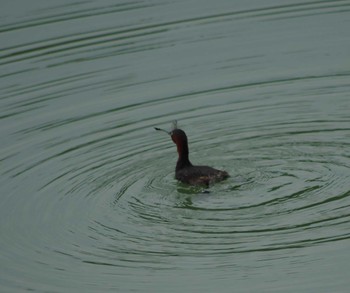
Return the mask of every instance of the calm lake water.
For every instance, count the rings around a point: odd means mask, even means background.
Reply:
[[[350,1],[205,0],[75,1],[14,0],[1,2],[0,53],[0,292],[11,292],[348,292],[350,264]],[[232,177],[205,190],[180,184],[173,178],[177,155],[175,146],[167,135],[154,131],[154,126],[168,129],[176,118],[189,137],[191,161],[227,170]]]

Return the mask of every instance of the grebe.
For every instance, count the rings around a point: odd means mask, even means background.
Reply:
[[[155,127],[155,130],[163,131],[170,135],[173,141],[177,145],[178,159],[175,171],[175,178],[180,181],[187,184],[194,185],[203,185],[208,186],[212,183],[221,181],[229,177],[229,174],[225,171],[218,170],[208,166],[195,166],[190,162],[189,157],[189,152],[187,136],[183,130],[177,128],[177,121],[174,121],[172,131],[168,131]]]

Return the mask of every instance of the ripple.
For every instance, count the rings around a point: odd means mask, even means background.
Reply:
[[[283,122],[276,125],[276,121],[253,122],[243,127],[250,113],[255,116],[254,108],[245,107],[246,101],[225,105],[226,112],[214,111],[212,115],[222,113],[222,128],[205,126],[206,131],[191,135],[204,127],[200,124],[203,116],[196,113],[205,110],[208,105],[191,112],[185,112],[184,129],[188,130],[193,159],[206,158],[207,164],[227,167],[233,178],[214,187],[207,193],[176,183],[173,177],[176,151],[168,137],[144,131],[154,125],[153,119],[144,122],[131,130],[126,126],[95,131],[77,137],[67,146],[67,142],[48,144],[46,150],[39,158],[31,157],[24,165],[8,171],[15,177],[23,177],[59,164],[55,171],[46,174],[46,182],[40,182],[40,195],[49,194],[58,187],[62,195],[45,208],[49,222],[56,223],[62,217],[56,211],[65,207],[64,225],[72,226],[69,222],[78,210],[82,199],[85,211],[79,216],[91,225],[78,232],[82,224],[69,228],[73,234],[79,233],[83,244],[88,238],[99,243],[98,249],[93,246],[75,252],[72,256],[89,263],[100,263],[101,251],[115,254],[106,265],[119,266],[121,257],[123,266],[136,267],[140,264],[153,266],[154,255],[163,268],[175,268],[167,265],[167,257],[179,256],[206,257],[218,255],[255,252],[313,246],[322,243],[348,239],[348,235],[338,230],[331,232],[329,228],[346,224],[349,216],[345,209],[349,204],[349,192],[347,188],[349,162],[342,139],[349,129],[346,120],[308,120]],[[237,117],[237,127],[232,130],[224,125],[231,122],[225,116],[230,107],[240,109],[233,112],[246,118],[241,120]],[[277,109],[273,100],[270,105],[264,99],[264,116]],[[280,102],[278,110],[287,110],[292,104]],[[64,122],[54,126],[66,129],[71,128],[71,123]],[[43,126],[30,132],[51,131],[51,127]],[[127,148],[122,146],[130,139],[134,141],[134,146]],[[190,99],[205,99],[191,95]],[[190,122],[194,124],[191,128],[186,125]],[[71,240],[69,235],[61,236]],[[198,268],[204,263],[199,261]],[[205,116],[208,121],[212,116]],[[310,236],[310,229],[315,236]],[[182,103],[181,98],[175,102]],[[206,263],[208,269],[213,267]],[[221,94],[225,97],[226,91]]]

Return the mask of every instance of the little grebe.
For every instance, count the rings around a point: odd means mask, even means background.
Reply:
[[[223,180],[229,177],[229,174],[225,171],[218,170],[208,166],[195,166],[190,162],[189,157],[189,152],[187,136],[183,130],[177,128],[176,120],[173,124],[173,130],[169,132],[163,129],[155,127],[156,130],[164,131],[170,135],[173,141],[177,145],[178,159],[175,171],[175,178],[180,181],[187,184],[194,185],[202,185],[209,186],[210,183],[218,182]]]

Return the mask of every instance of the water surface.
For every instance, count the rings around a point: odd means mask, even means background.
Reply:
[[[347,292],[349,287],[350,207],[350,129],[349,106],[350,76],[349,1],[234,1],[98,1],[17,1],[2,3],[0,37],[0,131],[1,135],[0,178],[0,292]],[[153,126],[168,128],[175,118],[189,136],[191,161],[197,164],[205,164],[229,171],[231,178],[206,190],[185,186],[174,179],[176,148],[167,135],[154,131]]]

